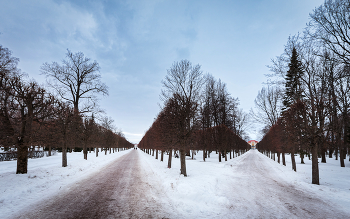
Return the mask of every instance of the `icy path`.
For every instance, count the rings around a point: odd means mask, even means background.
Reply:
[[[58,195],[36,204],[30,208],[19,214],[16,218],[158,218],[169,217],[169,214],[164,211],[164,206],[168,210],[173,208],[167,203],[160,203],[156,200],[159,196],[163,202],[166,198],[163,191],[157,186],[151,185],[144,180],[148,178],[143,175],[144,170],[139,161],[139,151],[133,150],[102,169],[97,173],[81,181],[66,188]]]

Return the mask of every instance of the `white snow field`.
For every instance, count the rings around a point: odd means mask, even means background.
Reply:
[[[173,157],[172,168],[167,168],[167,156],[164,156],[164,163],[152,156],[138,150],[140,162],[146,171],[143,175],[151,188],[158,187],[167,194],[157,197],[160,203],[171,202],[168,206],[172,206],[170,215],[174,218],[349,218],[350,208],[350,162],[346,161],[346,168],[341,168],[338,161],[328,158],[326,164],[320,163],[320,185],[311,185],[311,161],[305,159],[306,164],[299,164],[301,160],[297,158],[297,173],[291,170],[290,156],[286,156],[287,160],[287,166],[281,165],[255,150],[251,150],[243,155],[227,161],[218,162],[218,156],[214,151],[204,163],[202,159],[202,152],[196,153],[194,161],[190,158],[186,161],[188,177],[184,177],[179,174],[180,164],[179,159]],[[68,153],[68,167],[61,168],[61,152],[54,156],[28,160],[28,174],[16,175],[16,161],[10,161],[0,162],[0,218],[12,218],[19,210],[36,207],[40,210],[39,202],[59,193],[61,188],[78,182],[103,169],[103,167],[116,160],[131,150],[105,154],[100,152],[97,159],[94,153],[88,154],[88,160],[83,160],[83,153]]]
[[[311,161],[305,159],[305,164],[297,164],[297,172],[291,171],[290,155],[286,156],[287,167],[279,164],[256,150],[251,150],[246,153],[231,160],[218,162],[218,155],[212,152],[210,157],[203,163],[201,151],[195,156],[196,160],[188,159],[186,163],[188,177],[180,176],[180,159],[173,158],[172,169],[166,168],[167,157],[164,157],[164,163],[160,162],[153,157],[142,152],[144,161],[152,167],[151,174],[157,175],[156,180],[160,179],[167,192],[168,197],[173,200],[173,205],[182,218],[350,218],[350,162],[346,162],[347,168],[341,168],[339,162],[329,158],[326,164],[320,163],[320,185],[311,185]],[[300,163],[300,158],[295,160]]]

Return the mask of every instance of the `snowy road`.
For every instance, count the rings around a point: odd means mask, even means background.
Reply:
[[[305,191],[291,183],[281,178],[281,174],[277,173],[278,170],[269,165],[267,158],[256,151],[250,151],[242,158],[234,169],[235,173],[240,177],[234,184],[230,193],[235,195],[227,197],[232,204],[231,208],[233,214],[239,212],[240,217],[249,218],[349,218],[346,214],[338,211],[336,207],[323,201],[311,192]]]
[[[111,218],[158,218],[169,217],[168,213],[164,212],[163,207],[170,204],[156,202],[157,197],[161,197],[162,200],[166,200],[164,193],[161,189],[145,181],[144,172],[139,162],[139,153],[135,150],[124,155],[97,173],[64,190],[58,195],[35,205],[31,207],[32,211],[22,213],[16,218]],[[167,206],[168,211],[172,206]]]
[[[179,176],[179,160],[175,158],[171,169],[166,168],[166,162],[161,162],[152,156],[138,150],[131,150],[93,173],[83,178],[79,177],[76,183],[67,184],[58,190],[57,184],[54,194],[31,203],[29,207],[20,202],[16,211],[21,210],[18,214],[9,214],[7,218],[153,218],[348,218],[348,210],[346,214],[334,200],[329,199],[323,191],[327,187],[315,186],[301,182],[295,177],[297,173],[289,171],[283,166],[271,160],[257,151],[250,151],[229,161],[218,163],[215,151],[205,163],[200,160],[187,160],[189,177]],[[34,177],[29,177],[22,182],[45,180],[45,173]],[[32,193],[23,193],[27,198],[28,199]],[[41,188],[43,184],[37,183],[35,185]],[[14,198],[12,206],[17,206]],[[22,177],[14,174],[15,179]],[[35,191],[32,185],[29,191]],[[201,158],[201,151],[196,155]],[[32,172],[40,173],[33,168]]]

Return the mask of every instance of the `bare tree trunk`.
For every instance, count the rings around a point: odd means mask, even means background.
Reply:
[[[280,164],[280,152],[277,152],[278,163]]]
[[[164,152],[165,151],[161,150],[161,161],[163,161],[163,156]]]
[[[221,162],[221,152],[219,152],[219,162]]]
[[[345,161],[344,163],[345,155],[345,151],[343,147],[343,145],[341,145],[340,148],[340,158],[339,156],[340,160],[339,158],[340,162],[340,165],[341,167],[345,167]]]
[[[291,152],[291,158],[292,164],[292,168],[296,173],[296,165],[294,152]]]
[[[50,144],[49,147],[48,156],[51,156],[51,151],[52,149]]]
[[[83,150],[84,159],[87,160],[87,148],[86,143],[84,143]]]
[[[232,150],[230,150],[230,159],[232,159]]]
[[[152,149],[152,156],[154,156],[154,151],[156,150]]]
[[[321,158],[321,162],[323,163],[326,163],[326,150],[323,146],[321,149],[322,160]]]
[[[300,152],[301,164],[305,164],[304,159],[304,151],[303,150]]]
[[[168,164],[168,168],[171,168],[172,154],[172,148],[169,152]]]
[[[206,155],[206,150],[204,148],[203,153],[203,161],[205,161]]]
[[[226,148],[224,152],[225,154],[225,161],[227,161],[227,157]]]
[[[104,148],[105,152],[105,155],[107,155],[107,152],[108,148]]]
[[[318,160],[318,151],[317,146],[315,143],[312,148],[312,184],[315,184],[319,185],[319,177]]]
[[[24,140],[20,140],[18,145],[17,154],[17,169],[16,174],[25,174],[27,173],[28,155],[28,148],[23,141]]]
[[[67,132],[66,134],[67,129],[65,126],[64,130],[63,141],[64,139],[62,150],[62,167],[66,167],[67,165]]]
[[[96,148],[96,157],[98,157],[98,154],[99,150],[100,149]]]
[[[186,168],[186,160],[185,158],[186,154],[184,149],[180,149],[180,154],[181,170],[181,174],[182,174],[186,177],[187,177]]]
[[[285,155],[284,151],[283,153],[282,151],[282,163],[285,167],[286,166]]]
[[[332,157],[334,151],[331,145],[329,148],[329,158],[333,158]]]
[[[155,159],[158,159],[158,149],[156,149],[156,155]]]
[[[338,147],[336,144],[334,152],[335,154],[335,160],[338,160]]]

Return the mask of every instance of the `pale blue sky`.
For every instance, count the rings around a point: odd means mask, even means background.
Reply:
[[[128,140],[137,144],[151,124],[159,111],[161,81],[174,61],[188,59],[194,64],[200,64],[204,73],[209,73],[226,83],[229,91],[233,97],[238,97],[245,112],[254,106],[254,99],[266,80],[265,74],[270,72],[266,66],[271,64],[271,59],[283,53],[283,47],[289,36],[302,32],[309,19],[309,13],[324,2],[323,0],[270,0],[192,1],[184,0],[104,1],[26,0],[0,0],[0,44],[12,50],[14,56],[20,58],[19,67],[31,77],[44,84],[45,78],[40,74],[40,67],[44,62],[61,61],[65,56],[67,48],[74,52],[80,51],[100,64],[102,79],[109,87],[109,97],[101,97],[100,106],[106,111],[107,115],[113,118],[117,127],[123,130]],[[256,131],[254,127],[249,131],[251,138],[256,138]]]

